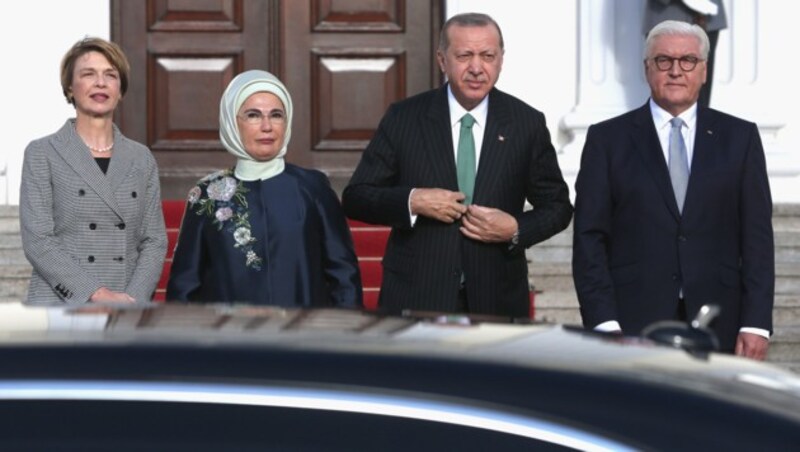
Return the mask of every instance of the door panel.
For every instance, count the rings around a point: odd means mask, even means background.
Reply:
[[[197,179],[215,170],[233,165],[235,159],[222,148],[218,138],[219,98],[232,77],[245,70],[257,68],[273,72],[288,86],[295,108],[292,139],[287,161],[326,172],[339,191],[347,181],[388,105],[409,95],[441,85],[434,59],[434,50],[442,20],[442,2],[415,2],[400,0],[192,0],[112,0],[112,38],[122,46],[131,61],[132,73],[128,92],[118,112],[118,122],[124,134],[149,146],[160,164],[163,198],[182,198]]]

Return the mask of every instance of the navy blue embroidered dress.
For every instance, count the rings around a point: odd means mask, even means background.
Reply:
[[[175,252],[167,290],[167,301],[244,302],[288,307],[299,306],[321,306],[362,307],[362,293],[360,276],[351,236],[337,196],[322,173],[288,164],[280,175],[261,181],[238,181],[231,170],[216,173],[203,179],[190,193]]]

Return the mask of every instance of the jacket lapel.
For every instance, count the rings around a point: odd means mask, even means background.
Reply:
[[[69,120],[51,140],[52,145],[56,151],[63,159],[111,209],[121,218],[121,212],[116,200],[108,177],[103,173],[87,148],[74,129],[74,120]],[[119,137],[115,131],[115,140]]]
[[[420,127],[424,136],[424,143],[430,143],[430,148],[426,152],[426,157],[434,168],[434,174],[442,175],[442,188],[458,191],[457,173],[454,155],[454,148],[448,103],[447,84],[435,92],[430,104],[427,115]]]
[[[693,156],[690,168],[690,175],[687,189],[686,200],[684,206],[684,215],[691,205],[697,202],[697,195],[693,195],[693,187],[697,185],[697,180],[707,177],[714,164],[716,145],[716,136],[715,131],[716,117],[713,111],[707,108],[698,106]]]
[[[680,215],[669,175],[669,171],[650,111],[649,102],[634,112],[634,125],[631,138],[634,146],[651,176],[669,210],[676,220],[680,222]]]
[[[117,189],[124,180],[129,177],[137,169],[134,164],[133,153],[129,151],[129,147],[127,143],[127,139],[121,134],[115,124],[114,129],[114,136],[115,150],[110,161],[108,170],[105,179],[112,193],[116,193]]]
[[[509,126],[512,118],[509,107],[495,87],[489,92],[489,105],[477,174],[473,199],[476,204],[487,203],[483,196],[490,191],[484,185],[490,184],[502,173],[503,163],[503,147],[507,139],[515,138],[508,136]]]

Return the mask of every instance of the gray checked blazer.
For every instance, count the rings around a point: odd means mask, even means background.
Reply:
[[[21,233],[24,251],[33,268],[27,303],[65,302],[71,304],[84,304],[99,287],[128,293],[138,301],[150,301],[161,274],[167,245],[167,240],[161,204],[157,163],[148,148],[125,137],[114,126],[114,151],[105,175],[75,130],[73,118],[54,134],[31,142],[25,151],[20,192],[20,211]]]

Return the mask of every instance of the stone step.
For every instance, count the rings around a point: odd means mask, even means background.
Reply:
[[[782,247],[780,248],[776,247],[774,251],[775,255],[775,260],[776,264],[782,263],[784,264],[788,264],[800,262],[800,247]]]
[[[0,268],[0,298],[10,298],[20,300],[26,296],[31,273],[31,269],[30,265],[5,265]]]
[[[800,227],[796,228],[778,229],[774,230],[775,249],[786,248],[800,248]]]
[[[541,290],[547,292],[553,291],[574,292],[574,282],[572,278],[571,265],[567,263],[551,263],[533,262],[529,265],[530,271],[530,282],[537,290]],[[775,290],[777,295],[800,295],[800,263],[778,263],[776,266],[776,273]]]
[[[0,249],[22,249],[22,242],[20,234],[16,233],[9,234],[0,234]]]
[[[21,301],[26,298],[28,289],[28,279],[22,280],[19,279],[15,280],[7,280],[0,277],[0,297],[12,299],[16,301]]]
[[[19,210],[18,206],[0,205],[0,235],[7,234],[19,234],[20,230],[19,219]]]
[[[25,256],[24,252],[21,247],[19,248],[5,248],[0,245],[0,274],[2,274],[4,266],[9,265],[23,265],[28,264],[27,258]]]
[[[580,322],[579,304],[575,293],[563,291],[537,291],[535,298],[536,320],[559,322],[559,321]],[[800,295],[777,295],[773,309],[773,321],[776,328],[785,328],[795,325],[800,325]]]
[[[571,245],[541,247],[537,245],[527,251],[527,255],[528,261],[536,265],[554,264],[559,265],[571,264],[572,256],[572,250]],[[800,262],[800,232],[786,237],[780,237],[776,235],[775,260],[776,264],[790,264]],[[790,246],[781,246],[781,242],[788,242],[797,243]]]
[[[800,347],[800,325],[792,325],[788,326],[775,326],[774,331],[773,339],[777,341],[796,344]]]
[[[543,262],[535,260],[529,262],[529,274],[536,276],[561,276],[565,275],[572,276],[572,270],[571,263],[567,262],[559,262],[555,263],[551,262]]]
[[[773,215],[773,228],[776,240],[776,246],[800,246],[798,239],[800,235],[800,204],[791,206],[798,211],[789,215]],[[569,227],[552,237],[535,245],[534,248],[539,247],[555,247],[564,246],[571,247],[573,238],[573,233],[572,222]]]
[[[534,246],[533,248],[529,249],[526,256],[529,262],[536,263],[570,264],[572,257],[572,250],[571,246],[543,247]]]
[[[570,292],[575,293],[574,281],[570,274],[557,274],[555,275],[532,275],[529,279],[531,284],[536,290],[540,290],[544,292]]]
[[[792,228],[793,227],[800,228],[800,204],[775,204],[773,207],[773,227],[776,229],[786,227]]]
[[[777,276],[775,283],[775,293],[781,295],[785,295],[800,294],[800,277],[783,277]]]
[[[535,305],[537,309],[560,308],[571,308],[578,309],[579,306],[576,293],[574,291],[570,292],[566,291],[541,291],[537,290],[535,294]]]
[[[784,306],[776,304],[773,309],[773,324],[776,326],[783,326],[800,325],[800,307],[796,306]]]
[[[791,262],[776,262],[775,267],[776,277],[800,277],[800,260],[796,260]]]
[[[767,361],[777,364],[782,364],[787,363],[793,366],[800,364],[800,326],[796,325],[789,326],[777,326],[771,339]]]
[[[546,293],[553,292],[560,292],[575,293],[574,281],[571,275],[551,275],[533,274],[529,279],[531,284],[535,289]],[[775,285],[776,301],[779,297],[780,299],[796,297],[800,294],[800,277],[779,277],[776,278]]]
[[[0,217],[19,216],[19,206],[13,205],[0,205]]]
[[[537,290],[535,297],[537,309],[559,308],[573,308],[578,309],[578,298],[575,292],[541,291]],[[794,294],[789,295],[775,295],[775,307],[785,309],[795,309],[800,311],[800,295]]]
[[[535,314],[535,320],[541,322],[571,325],[582,325],[582,322],[579,310],[575,307],[553,308],[547,308],[541,309],[537,307]]]
[[[18,217],[6,217],[0,216],[0,234],[20,234],[20,226]]]
[[[559,307],[544,307],[537,304],[536,309],[535,320],[550,323],[582,324],[582,320],[580,316],[580,312],[578,308],[569,306]],[[783,328],[792,327],[800,324],[800,310],[791,311],[775,308],[773,315],[773,319],[775,328]],[[799,356],[800,354],[800,343],[795,343],[791,346],[797,347]],[[779,340],[777,343],[786,343]]]

